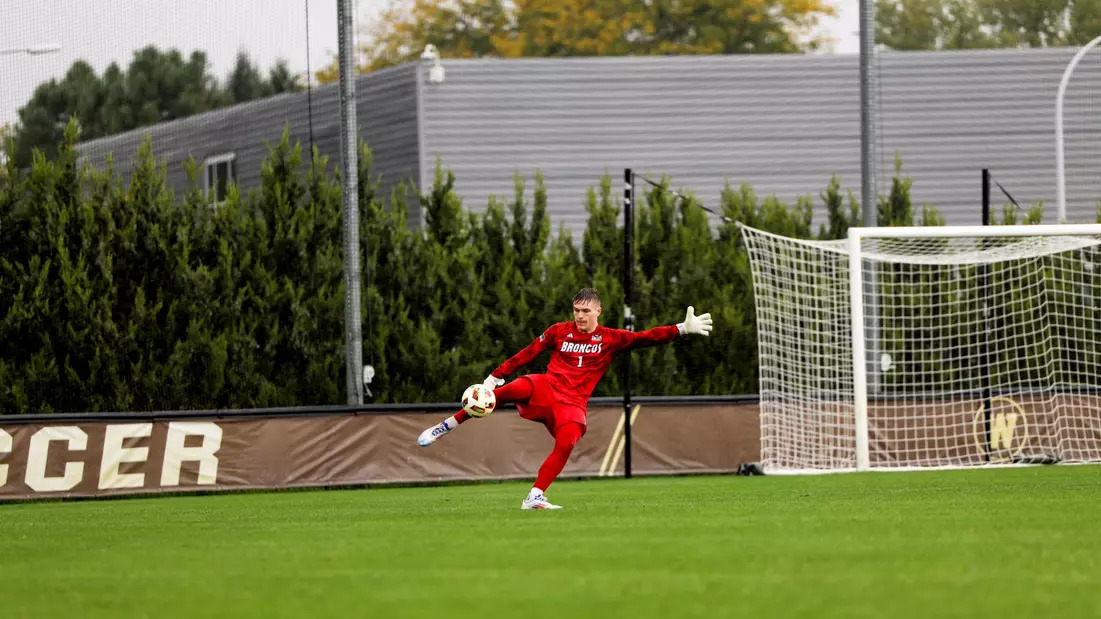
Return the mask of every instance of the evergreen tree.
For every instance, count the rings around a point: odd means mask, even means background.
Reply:
[[[174,48],[163,52],[154,46],[148,46],[135,52],[130,64],[125,71],[113,62],[100,77],[86,61],[76,61],[60,81],[54,80],[40,84],[30,99],[19,111],[19,121],[12,131],[16,146],[12,155],[21,169],[31,165],[33,149],[42,150],[50,160],[57,155],[56,148],[61,141],[63,131],[71,119],[79,120],[78,142],[189,116],[228,105],[302,89],[296,77],[290,74],[284,61],[278,61],[265,79],[244,52],[240,53],[223,89],[210,71],[206,54],[197,50],[186,58]]]
[[[0,411],[9,412],[203,409],[340,403],[344,401],[343,254],[339,174],[315,151],[307,165],[286,132],[264,161],[260,188],[245,195],[232,186],[217,207],[200,187],[197,164],[188,162],[191,186],[177,199],[146,141],[125,184],[109,162],[102,170],[80,165],[73,149],[79,126],[72,119],[52,158],[39,151],[28,169],[7,158],[0,187],[0,361]],[[589,220],[579,249],[564,229],[551,233],[544,178],[515,178],[511,196],[492,198],[481,216],[469,213],[455,191],[455,176],[438,164],[433,184],[419,198],[427,226],[409,228],[407,191],[401,186],[385,201],[378,194],[370,150],[361,143],[358,166],[363,275],[363,359],[377,369],[371,388],[376,402],[449,402],[554,322],[570,319],[568,302],[580,287],[594,286],[602,293],[605,326],[623,326],[623,228],[607,174],[586,195]],[[632,353],[634,394],[750,394],[757,389],[756,327],[751,272],[739,231],[728,219],[805,240],[813,237],[810,195],[788,204],[771,195],[760,199],[749,186],[725,187],[720,197],[724,221],[713,220],[688,190],[672,193],[667,178],[636,204],[633,307],[637,330],[680,321],[687,304],[712,313],[717,326],[710,339],[694,338]],[[817,237],[838,238],[858,220],[859,204],[833,177],[821,194],[828,216]],[[879,212],[889,224],[912,222],[911,179],[902,175],[899,161],[890,191],[879,199]],[[622,394],[622,358],[594,395]],[[964,372],[943,359],[922,359],[930,372]],[[931,280],[919,285],[967,303],[961,292]],[[932,205],[923,205],[920,219],[925,226],[944,222]],[[1028,297],[1016,295],[1020,317],[1032,311]],[[1001,327],[1025,337],[1024,324],[1002,321]],[[1040,203],[1024,215],[1033,222],[1043,213]],[[885,346],[906,334],[884,333]],[[1007,211],[1003,223],[1015,223],[1019,214]],[[545,368],[546,355],[526,370]]]

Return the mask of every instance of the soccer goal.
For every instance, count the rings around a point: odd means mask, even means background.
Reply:
[[[1040,462],[1101,461],[1101,225],[1039,225],[882,228],[852,228],[846,241],[814,241],[788,238],[741,226],[751,262],[758,328],[762,464],[771,472],[943,467]]]

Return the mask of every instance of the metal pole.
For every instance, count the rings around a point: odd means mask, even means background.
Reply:
[[[991,451],[992,381],[990,344],[993,334],[989,333],[991,319],[988,301],[988,293],[984,292],[982,296],[982,310],[984,330],[982,334],[983,344],[983,365],[982,372],[984,384],[983,391],[984,412],[985,460],[990,461]],[[982,172],[982,226],[991,226],[990,186],[991,182],[989,170],[984,168]],[[983,263],[979,265],[983,291],[989,291],[990,279],[989,264]],[[983,239],[982,243],[984,247],[988,244],[988,239]]]
[[[358,175],[355,80],[354,4],[353,0],[338,0],[339,44],[339,78],[340,94],[342,194],[345,307],[345,339],[347,403],[351,405],[363,404],[361,309],[361,282],[359,250]]]
[[[876,56],[875,27],[875,0],[860,0],[860,63],[861,115],[861,194],[863,227],[877,227],[876,142],[877,138],[875,129],[878,85],[875,72]],[[865,311],[864,325],[865,331],[864,340],[871,354],[866,355],[867,386],[871,393],[880,392],[879,370],[874,361],[878,357],[874,348],[878,345],[878,309],[875,302],[877,274],[874,263],[869,263],[864,268],[863,299],[853,298],[854,303],[866,299],[870,302]]]
[[[634,322],[631,307],[633,292],[633,252],[632,247],[633,225],[634,195],[634,175],[629,167],[624,174],[624,270],[623,274],[624,296],[624,314],[623,318],[624,328],[629,331],[634,331]],[[632,451],[631,426],[631,355],[629,349],[624,356],[624,439],[625,443],[624,460],[624,478],[631,478],[631,455]]]
[[[876,137],[875,128],[877,83],[874,68],[876,51],[875,44],[875,0],[860,0],[860,63],[861,115],[861,170],[862,178],[861,193],[863,226],[872,227],[877,226],[876,189]]]
[[[309,4],[308,0],[304,2],[305,16],[305,30],[306,62],[307,115],[308,119],[308,132],[310,151],[310,156],[311,168],[314,163],[313,153],[314,149],[314,137],[312,107],[312,68],[310,54],[310,35]]]

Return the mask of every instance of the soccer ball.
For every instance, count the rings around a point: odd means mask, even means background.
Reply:
[[[461,402],[463,410],[473,417],[483,417],[492,413],[496,404],[496,398],[493,390],[481,384],[475,384],[467,388],[463,394]]]

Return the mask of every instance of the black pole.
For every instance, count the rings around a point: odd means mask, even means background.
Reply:
[[[627,168],[624,173],[624,269],[623,277],[624,303],[623,328],[629,331],[633,331],[633,317],[631,306],[633,291],[633,252],[632,247],[633,225],[634,195],[634,176],[631,169]],[[631,356],[629,350],[624,356],[624,439],[625,443],[624,458],[624,478],[631,478],[631,422],[630,418],[631,406]]]
[[[987,226],[991,224],[990,197],[990,178],[989,169],[982,169],[982,225]]]
[[[984,382],[983,397],[985,448],[985,460],[989,463],[991,456],[991,418],[992,412],[991,361],[990,344],[992,333],[983,332],[983,352],[982,373]],[[982,173],[982,226],[991,226],[991,215],[990,192],[991,180],[989,169],[983,168]],[[988,263],[979,264],[983,291],[989,290],[990,278]],[[982,297],[982,309],[984,329],[989,331],[991,319],[989,312],[986,292]],[[984,239],[983,246],[987,245]]]
[[[305,8],[305,25],[306,65],[307,67],[306,78],[308,118],[308,131],[310,151],[310,159],[311,165],[313,164],[314,136],[312,117],[312,73],[310,57],[310,28],[308,4],[308,0],[304,2]]]

